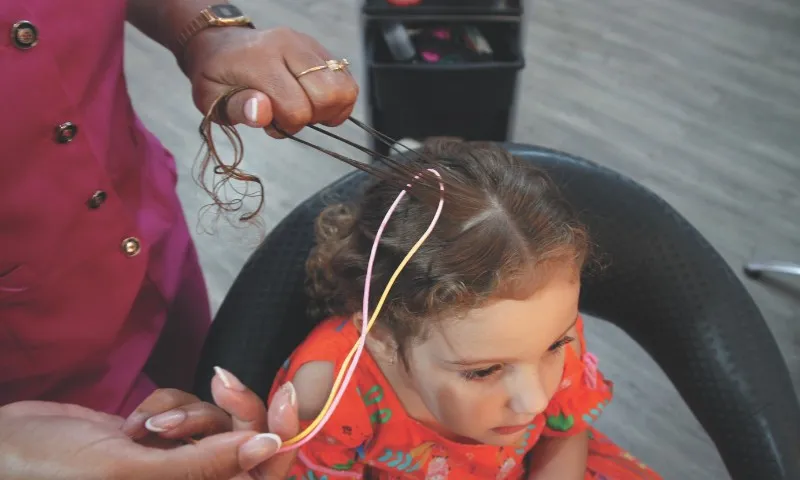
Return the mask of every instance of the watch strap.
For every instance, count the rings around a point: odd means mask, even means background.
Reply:
[[[198,33],[208,28],[215,27],[231,26],[255,28],[255,26],[249,18],[244,16],[241,21],[232,22],[231,20],[221,21],[217,21],[217,17],[211,12],[210,8],[201,10],[200,14],[188,23],[179,34],[177,38],[177,47],[182,51],[190,40]]]

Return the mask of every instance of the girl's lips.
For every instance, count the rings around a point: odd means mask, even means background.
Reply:
[[[526,423],[522,425],[497,427],[492,429],[493,432],[503,435],[507,435],[516,433],[523,430],[528,427]]]

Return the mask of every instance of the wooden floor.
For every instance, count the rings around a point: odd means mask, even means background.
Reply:
[[[561,149],[590,158],[630,175],[663,196],[704,233],[736,270],[749,258],[800,260],[800,4],[789,0],[542,0],[528,4],[526,39],[527,69],[523,72],[514,140]],[[664,375],[640,348],[613,327],[590,321],[590,341],[608,375],[617,381],[619,393],[600,424],[608,434],[671,479],[728,479],[717,452]],[[131,29],[127,61],[131,92],[141,116],[177,158],[181,175],[179,190],[189,221],[199,227],[195,235],[215,310],[233,279],[259,238],[258,232],[218,224],[213,235],[201,231],[212,224],[198,215],[208,199],[192,180],[191,168],[200,142],[196,129],[200,118],[191,101],[188,85],[169,55]],[[266,180],[268,203],[264,217],[267,231],[298,202],[349,169],[299,144],[269,139],[257,130],[245,133],[248,168]],[[353,59],[352,71],[361,79],[357,0],[304,0],[237,1],[262,26],[287,25],[317,37],[336,55]],[[797,388],[800,384],[800,281],[788,280],[780,285],[744,281],[762,309],[779,342]],[[360,133],[344,126],[342,133],[363,142]],[[355,115],[364,119],[362,102]]]

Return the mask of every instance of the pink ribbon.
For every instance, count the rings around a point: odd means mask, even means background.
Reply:
[[[597,357],[593,354],[589,352],[585,352],[582,358],[584,365],[584,383],[588,386],[593,389],[597,389],[597,383],[598,361]]]

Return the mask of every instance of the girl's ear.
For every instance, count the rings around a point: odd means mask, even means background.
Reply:
[[[379,325],[373,325],[367,337],[367,345],[371,354],[380,363],[384,363],[393,364],[397,356],[397,345],[390,331]],[[360,334],[362,327],[362,315],[359,313],[352,316],[352,320]]]

